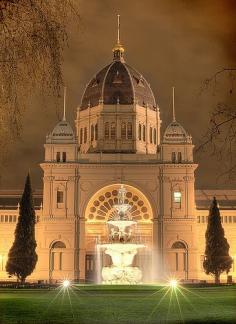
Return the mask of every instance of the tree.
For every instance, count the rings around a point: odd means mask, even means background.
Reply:
[[[224,230],[221,223],[220,212],[218,207],[216,198],[214,197],[212,204],[209,211],[208,223],[206,232],[205,237],[206,239],[205,258],[203,265],[206,274],[212,274],[215,278],[215,283],[220,283],[220,276],[224,271],[229,272],[232,265],[232,259],[229,255],[229,249],[230,247],[224,235]]]
[[[17,279],[22,283],[25,281],[26,277],[30,275],[33,271],[36,265],[37,261],[36,246],[37,246],[35,238],[35,212],[34,207],[32,190],[31,186],[30,175],[28,174],[26,179],[24,191],[20,203],[20,205],[18,221],[15,232],[15,239],[11,248],[8,255],[8,260],[6,266],[6,271],[11,275],[17,276]]]
[[[211,90],[215,98],[219,96],[223,99],[216,104],[211,113],[209,122],[209,126],[206,132],[197,148],[197,152],[205,151],[210,152],[221,162],[221,169],[218,176],[227,176],[229,181],[232,182],[236,180],[236,110],[235,101],[236,99],[235,94],[236,72],[236,68],[232,67],[224,68],[218,71],[209,78],[204,81],[201,89],[201,93],[207,90]]]
[[[60,95],[60,91],[63,84],[62,68],[63,50],[67,43],[69,27],[72,21],[78,22],[78,14],[78,0],[0,0],[0,42],[1,46],[0,51],[0,145],[1,153],[7,148],[6,143],[8,144],[20,135],[22,126],[21,121],[22,115],[30,100],[32,95],[49,96],[56,98]],[[5,154],[1,154],[0,156],[1,160]]]

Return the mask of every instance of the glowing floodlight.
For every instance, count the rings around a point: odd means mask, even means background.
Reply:
[[[64,280],[62,283],[62,284],[64,288],[68,288],[70,285],[71,284],[69,280]]]
[[[169,283],[169,284],[172,288],[176,288],[178,285],[178,281],[175,279],[171,279]]]

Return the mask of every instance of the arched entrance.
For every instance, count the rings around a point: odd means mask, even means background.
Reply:
[[[188,278],[188,248],[186,243],[182,241],[177,241],[172,244],[171,249],[171,272],[174,273],[177,278],[184,278],[186,281]]]
[[[109,234],[108,232],[107,221],[113,216],[116,211],[113,205],[118,203],[118,191],[121,185],[119,184],[112,184],[101,189],[90,198],[85,211],[85,239],[86,243],[85,247],[86,251],[85,262],[85,278],[87,282],[96,281],[97,278],[98,268],[109,264],[110,260],[107,256],[102,255],[99,263],[96,251],[96,242],[107,242]],[[135,240],[145,244],[145,251],[139,253],[134,260],[135,265],[143,269],[144,281],[150,281],[152,265],[152,254],[153,222],[152,224],[153,214],[149,200],[141,191],[134,187],[129,185],[124,185],[126,192],[125,203],[130,205],[129,216],[131,219],[137,222],[137,227],[135,233]]]
[[[66,259],[65,261],[66,253],[66,246],[64,242],[60,241],[56,241],[51,244],[49,256],[49,279],[50,281],[55,280],[53,281],[61,280],[62,278],[62,274],[65,267]]]

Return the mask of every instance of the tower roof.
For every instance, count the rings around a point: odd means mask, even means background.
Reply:
[[[113,61],[97,73],[89,82],[85,90],[81,101],[80,110],[84,110],[90,107],[96,106],[100,103],[111,105],[119,103],[123,105],[128,105],[136,103],[144,107],[148,107],[154,110],[156,109],[156,104],[154,96],[149,84],[139,72],[127,64],[124,59],[124,48],[120,40],[120,16],[118,16],[117,41],[113,49]]]
[[[192,138],[185,130],[177,121],[172,121],[167,127],[164,133],[163,142],[163,143],[168,144],[174,143],[177,144],[192,144]]]
[[[46,143],[73,143],[76,141],[75,137],[74,132],[69,122],[65,120],[63,116],[63,120],[57,123],[52,132],[48,135],[46,139]]]
[[[164,133],[163,143],[167,144],[168,143],[182,144],[187,143],[192,144],[192,138],[185,130],[176,120],[175,111],[175,89],[176,88],[172,87],[172,121],[167,127]]]

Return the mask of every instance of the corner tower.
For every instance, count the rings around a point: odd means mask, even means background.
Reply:
[[[149,84],[144,77],[140,73],[125,62],[124,55],[125,50],[120,41],[120,22],[118,17],[118,33],[117,42],[113,49],[113,61],[93,76],[86,88],[82,97],[81,104],[77,111],[76,125],[78,141],[81,153],[94,153],[98,152],[111,153],[133,153],[156,154],[157,146],[160,141],[160,120],[159,109],[156,103],[153,93]]]

